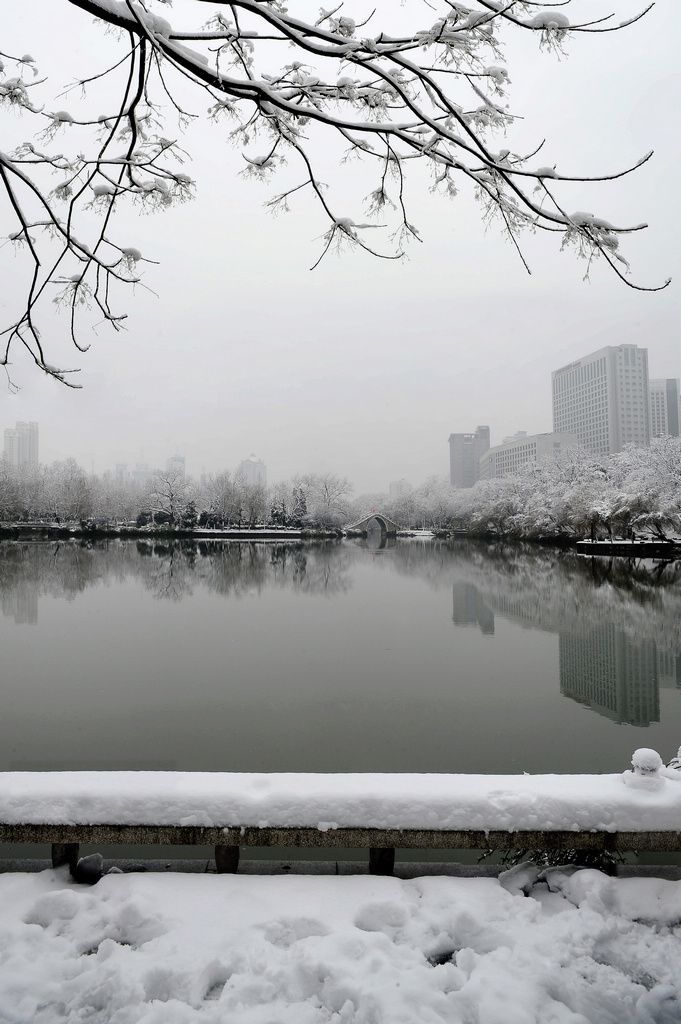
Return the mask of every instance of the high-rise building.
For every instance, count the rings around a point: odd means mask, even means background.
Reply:
[[[153,471],[146,462],[137,462],[135,467],[131,472],[131,479],[134,484],[141,488],[145,487],[153,477]]]
[[[249,457],[241,462],[238,469],[238,473],[247,485],[252,486],[259,485],[266,486],[266,467],[263,461],[259,459],[252,453]]]
[[[467,433],[451,434],[449,438],[450,452],[450,482],[452,486],[459,488],[472,487],[480,478],[480,458],[490,449],[490,431],[489,426],[478,426],[474,433]]]
[[[8,466],[16,468],[24,467],[37,468],[39,461],[39,428],[37,422],[17,422],[15,428],[7,428],[4,432],[4,457]]]
[[[678,437],[680,433],[680,401],[679,397],[680,381],[674,378],[666,379],[651,379],[649,383],[651,430],[651,437],[671,436]]]
[[[175,472],[184,478],[185,474],[185,457],[176,454],[167,459],[166,464],[166,470],[169,472]]]
[[[405,479],[403,478],[399,480],[390,482],[389,487],[389,496],[393,498],[406,496],[412,492],[413,488],[412,485]]]
[[[650,441],[649,386],[647,349],[631,344],[605,347],[552,373],[553,411],[553,432],[576,434],[580,445],[597,455],[606,455],[621,451],[626,444],[648,445]]]
[[[515,475],[524,465],[541,463],[545,458],[557,456],[561,451],[578,444],[577,436],[573,434],[543,433],[529,436],[524,432],[520,432],[514,437],[505,439],[502,444],[489,449],[480,459],[480,479],[491,479]]]

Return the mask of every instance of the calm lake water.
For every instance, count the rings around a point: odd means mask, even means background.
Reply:
[[[589,560],[558,551],[440,541],[396,541],[381,548],[373,540],[306,543],[0,542],[0,668],[3,695],[0,722],[0,769],[154,769],[263,771],[614,772],[626,769],[636,746],[653,746],[667,760],[681,743],[681,569],[647,564],[631,570],[624,561]]]

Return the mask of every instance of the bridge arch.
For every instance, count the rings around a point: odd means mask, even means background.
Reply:
[[[368,532],[369,524],[374,520],[378,522],[382,533],[389,535],[395,535],[401,527],[389,517],[382,513],[372,510],[372,512],[356,522],[345,527],[345,533],[352,533],[356,532],[364,535]]]

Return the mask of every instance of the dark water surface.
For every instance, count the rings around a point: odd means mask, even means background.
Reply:
[[[1,769],[156,769],[273,771],[608,772],[625,770],[636,746],[653,746],[668,760],[681,742],[681,569],[591,560],[558,551],[446,542],[399,541],[380,549],[359,541],[300,544],[104,542],[100,544],[1,541],[0,546]]]

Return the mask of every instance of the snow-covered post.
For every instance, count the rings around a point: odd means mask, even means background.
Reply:
[[[650,748],[637,748],[632,757],[633,771],[626,771],[623,775],[623,779],[626,784],[634,788],[645,789],[660,789],[664,782],[660,769],[663,769],[663,761],[658,752]]]

